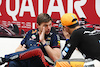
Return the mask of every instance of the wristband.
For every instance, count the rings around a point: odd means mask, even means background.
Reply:
[[[66,39],[67,42],[69,39]]]
[[[42,46],[46,46],[47,44],[46,43]]]

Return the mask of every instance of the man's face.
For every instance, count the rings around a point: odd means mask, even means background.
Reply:
[[[46,23],[45,22],[40,24],[39,26],[38,24],[38,28],[41,33],[43,29],[44,26],[45,28],[45,34],[49,34],[51,30],[52,25],[52,21],[50,21]]]
[[[65,26],[63,26],[63,29],[70,34],[69,27]]]

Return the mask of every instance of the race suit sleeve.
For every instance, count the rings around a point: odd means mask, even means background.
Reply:
[[[53,34],[51,37],[51,45],[49,45],[53,48],[60,48],[60,39],[59,35]]]
[[[80,44],[80,40],[81,36],[79,32],[76,30],[72,33],[72,34],[69,40],[66,40],[66,43],[62,51],[61,50],[62,56],[62,58],[65,59],[69,59],[71,55],[77,46],[78,45]]]
[[[30,37],[31,35],[32,30],[28,31],[21,42],[21,45],[25,44]]]

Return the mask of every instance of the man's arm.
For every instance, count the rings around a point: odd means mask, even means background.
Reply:
[[[80,36],[80,32],[76,31],[75,30],[71,36],[70,38],[70,34],[64,29],[63,28],[63,33],[66,39],[66,43],[64,47],[61,52],[63,60],[64,59],[69,59],[71,56],[73,52],[77,46],[78,45],[79,45],[81,41],[80,41],[82,36]]]
[[[54,61],[55,61],[59,59],[60,59],[60,53],[61,55],[60,50],[59,48],[52,48],[48,45],[43,47],[45,48],[45,49],[50,58]]]
[[[29,30],[26,34],[21,42],[21,44],[16,48],[15,52],[17,52],[27,50],[26,47],[25,43],[27,42],[28,38],[29,38],[32,31],[33,30]]]
[[[54,61],[58,60],[59,58],[60,60],[60,54],[61,56],[60,49],[61,48],[52,48],[48,45],[44,46],[45,49],[50,58]],[[43,41],[41,41],[43,45],[47,43],[46,42],[45,40]]]
[[[51,48],[48,44],[46,44],[46,40],[44,39],[44,36],[45,36],[45,27],[43,27],[44,28],[41,34],[40,35],[39,39],[40,39],[41,43],[42,43],[47,53],[52,60],[55,61],[60,58],[61,53],[60,53],[60,49],[59,48]],[[45,44],[46,44],[46,45]],[[45,46],[44,45],[45,45]]]

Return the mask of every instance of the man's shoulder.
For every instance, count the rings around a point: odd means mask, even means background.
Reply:
[[[85,28],[82,27],[77,29],[73,32],[76,33],[77,33],[85,31]]]
[[[38,30],[36,29],[32,29],[31,32],[33,34],[38,32]]]
[[[51,33],[51,35],[52,39],[57,38],[59,41],[60,39],[59,35],[55,33]]]
[[[58,35],[58,34],[51,32],[50,31],[50,36],[53,37]]]
[[[26,33],[33,34],[37,32],[37,29],[32,29],[30,30]]]

